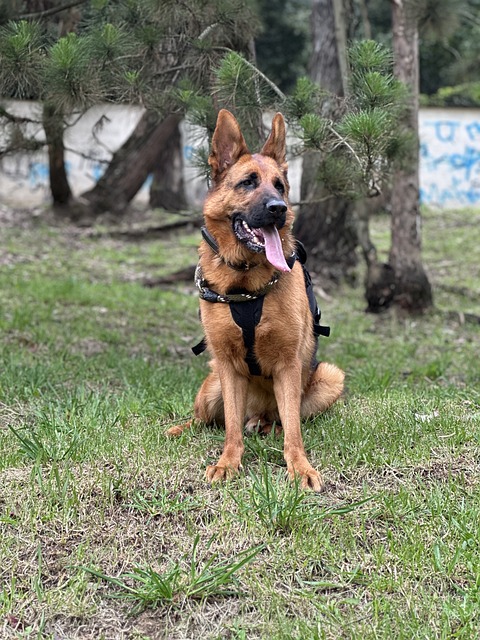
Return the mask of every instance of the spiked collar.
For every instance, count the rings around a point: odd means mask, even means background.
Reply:
[[[261,288],[253,292],[246,290],[240,291],[226,295],[219,294],[211,289],[209,284],[204,277],[200,264],[198,264],[195,273],[195,284],[199,291],[200,297],[209,302],[231,303],[244,302],[255,300],[267,294],[278,281],[281,274],[279,271],[275,271],[271,279]],[[226,265],[235,270],[240,271],[246,271],[259,265],[255,264],[243,263],[239,265],[235,265],[227,261],[220,255],[218,245],[215,239],[203,225],[201,232],[204,239],[213,251],[223,260]],[[286,261],[291,270],[297,258],[295,250]]]
[[[278,281],[280,276],[280,272],[276,271],[266,285],[254,292],[244,291],[233,293],[226,295],[218,294],[210,288],[208,282],[204,279],[202,270],[200,264],[198,264],[195,273],[195,284],[199,291],[200,297],[209,302],[231,303],[242,302],[248,302],[259,298],[267,294]]]

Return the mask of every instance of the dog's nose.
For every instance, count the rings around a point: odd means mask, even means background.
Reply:
[[[266,204],[266,208],[269,213],[276,215],[281,215],[286,213],[287,207],[284,201],[276,199],[271,199]]]

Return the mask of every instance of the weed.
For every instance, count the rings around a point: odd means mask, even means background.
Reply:
[[[252,523],[253,516],[271,533],[278,533],[287,534],[304,527],[313,527],[320,521],[328,517],[345,515],[375,498],[368,497],[353,503],[322,508],[317,497],[301,489],[298,476],[291,483],[282,475],[272,473],[271,466],[263,457],[260,463],[259,474],[251,470],[245,493],[230,489],[230,497],[237,506],[242,518]]]
[[[199,559],[197,554],[200,538],[197,534],[194,540],[190,558],[185,558],[181,561],[175,562],[164,572],[160,573],[150,567],[144,568],[136,567],[130,572],[122,574],[119,578],[108,576],[91,568],[83,567],[83,570],[99,578],[116,587],[116,592],[111,597],[133,602],[132,616],[148,607],[152,608],[166,604],[182,604],[184,599],[196,599],[203,600],[213,597],[239,596],[240,592],[235,575],[240,568],[252,561],[259,552],[263,549],[264,545],[257,546],[240,553],[232,560],[218,560],[218,553],[212,554],[209,559],[203,561]]]

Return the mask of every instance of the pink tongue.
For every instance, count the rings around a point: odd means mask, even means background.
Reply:
[[[283,252],[281,240],[277,229],[274,224],[266,227],[262,227],[262,231],[264,236],[265,249],[267,260],[277,269],[284,272],[288,272],[291,270],[286,261]]]

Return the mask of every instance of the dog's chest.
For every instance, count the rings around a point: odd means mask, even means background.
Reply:
[[[268,305],[264,295],[251,300],[226,304],[213,304],[205,303],[201,304],[201,317],[208,343],[214,355],[218,358],[225,359],[239,367],[247,365],[250,375],[265,375],[258,361],[258,355],[259,347],[262,354],[271,356],[278,350],[269,330],[271,323],[268,318],[269,312],[264,309]]]

